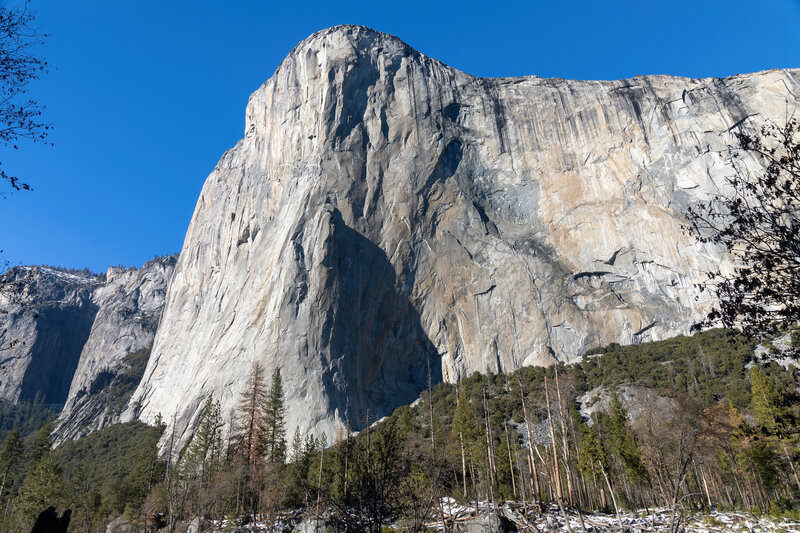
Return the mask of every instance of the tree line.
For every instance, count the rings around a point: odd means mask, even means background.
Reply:
[[[203,529],[221,528],[221,518],[240,526],[256,521],[269,524],[296,508],[309,517],[321,516],[342,531],[378,530],[392,523],[415,532],[446,516],[445,496],[471,508],[481,501],[496,506],[509,499],[524,504],[529,512],[622,511],[670,507],[676,524],[689,512],[713,509],[739,509],[759,513],[796,514],[800,505],[800,436],[797,368],[754,362],[753,341],[719,330],[637,346],[607,346],[574,365],[523,369],[510,374],[473,375],[455,384],[439,384],[426,390],[416,405],[401,407],[379,424],[365,411],[363,419],[344,424],[334,439],[296,432],[287,439],[282,377],[278,368],[268,377],[262,366],[255,365],[234,412],[223,415],[218,400],[206,399],[190,441],[181,447],[174,432],[163,436],[165,424],[149,427],[137,422],[114,426],[51,451],[48,425],[24,440],[16,429],[7,435],[0,454],[0,508],[3,531],[24,531],[40,511],[53,503],[73,509],[72,531],[100,532],[112,517],[120,515],[144,529],[167,528],[171,533],[182,523],[199,516]],[[166,443],[166,456],[157,456],[158,438]]]

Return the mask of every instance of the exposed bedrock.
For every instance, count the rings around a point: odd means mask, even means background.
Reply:
[[[63,404],[66,400],[71,380],[97,311],[97,307],[91,298],[92,293],[102,282],[92,275],[73,274],[45,267],[13,267],[0,277],[0,400],[11,402],[41,400],[49,404]]]
[[[352,25],[320,31],[298,45],[248,101],[244,138],[224,155],[203,186],[169,290],[148,366],[125,416],[153,421],[159,413],[186,438],[204,398],[213,393],[227,413],[234,408],[254,362],[282,370],[289,427],[333,436],[347,419],[356,429],[372,419],[417,396],[431,378],[453,381],[474,371],[507,371],[526,365],[574,359],[596,345],[656,340],[687,331],[711,303],[695,286],[711,268],[730,266],[720,250],[696,243],[682,228],[686,206],[718,192],[731,171],[728,152],[735,128],[753,128],[770,119],[780,123],[797,108],[800,75],[797,70],[777,70],[722,79],[699,79],[651,76],[615,81],[579,81],[531,77],[480,79],[420,54],[395,37]]]
[[[97,313],[80,352],[80,357],[72,379],[65,405],[59,416],[54,433],[56,444],[79,437],[117,422],[140,379],[152,345],[163,307],[168,283],[176,264],[176,257],[167,256],[153,259],[140,268],[110,267],[106,275],[106,282],[94,290],[92,297]]]

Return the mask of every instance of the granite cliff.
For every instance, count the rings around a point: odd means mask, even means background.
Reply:
[[[161,257],[148,262],[141,268],[110,267],[105,276],[46,267],[13,267],[0,278],[0,401],[14,402],[40,400],[55,406],[63,405],[54,434],[56,444],[75,438],[118,421],[141,377],[148,358],[164,302],[167,285],[176,263],[177,257]]]
[[[419,53],[395,37],[357,26],[341,26],[318,32],[299,44],[248,101],[244,137],[225,154],[205,182],[178,261],[145,374],[124,416],[151,422],[160,414],[186,439],[205,396],[214,395],[228,413],[235,405],[254,361],[283,371],[290,435],[294,428],[333,436],[347,419],[355,428],[401,404],[414,400],[430,379],[453,381],[475,371],[500,371],[580,357],[588,348],[612,342],[633,343],[684,333],[711,303],[695,287],[708,270],[727,263],[720,250],[698,244],[682,230],[686,206],[723,188],[733,131],[771,121],[780,122],[797,109],[800,71],[780,70],[716,79],[647,76],[615,81],[580,81],[532,77],[484,79],[465,74]]]
[[[0,277],[0,400],[12,402],[40,399],[49,404],[63,404],[67,396],[71,380],[97,311],[97,306],[92,299],[92,292],[103,283],[96,276],[68,272],[46,267],[13,267]]]
[[[118,421],[120,415],[141,377],[159,321],[169,280],[175,267],[176,256],[152,259],[139,269],[133,268],[109,267],[105,283],[94,291],[92,299],[98,310],[87,339],[81,350],[78,364],[72,379],[65,405],[58,419],[55,431],[56,443],[74,439]]]

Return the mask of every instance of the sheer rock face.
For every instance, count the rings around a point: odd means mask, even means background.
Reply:
[[[124,385],[114,378],[130,371],[125,361],[127,355],[149,349],[152,345],[164,303],[168,283],[176,264],[176,257],[163,257],[147,262],[141,269],[116,267],[110,267],[107,272],[106,283],[94,291],[93,300],[98,309],[91,331],[82,350],[65,405],[60,415],[54,434],[58,443],[79,437],[118,421],[120,414],[136,383]],[[115,386],[114,394],[109,395],[109,386]]]
[[[0,400],[12,402],[31,401],[39,397],[46,403],[61,404],[66,400],[71,378],[78,364],[81,350],[89,335],[97,310],[91,294],[102,282],[93,276],[68,273],[45,267],[13,267],[0,277]]]
[[[719,250],[699,245],[682,229],[685,207],[718,191],[731,169],[727,161],[732,129],[754,127],[766,120],[782,121],[797,108],[800,72],[779,70],[722,79],[688,79],[654,75],[618,81],[576,81],[533,77],[485,79],[470,76],[416,52],[396,38],[359,27],[341,26],[314,34],[291,52],[270,79],[249,98],[244,138],[223,156],[202,190],[170,288],[149,364],[126,415],[152,422],[160,412],[186,438],[205,396],[212,394],[233,410],[255,360],[283,372],[289,428],[334,435],[347,418],[355,428],[393,408],[415,398],[431,379],[453,381],[475,371],[498,371],[577,358],[589,348],[611,342],[632,343],[685,333],[710,303],[693,285],[724,260]]]

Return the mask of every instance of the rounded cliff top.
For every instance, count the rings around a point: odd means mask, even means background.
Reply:
[[[419,53],[397,36],[375,30],[366,26],[345,24],[341,24],[317,31],[299,43],[294,49],[312,48],[317,47],[322,48],[348,43],[357,48],[371,47],[377,44],[391,43],[412,53]]]
[[[378,31],[364,26],[343,24],[317,31],[296,45],[281,63],[277,70],[288,63],[294,62],[298,58],[309,58],[318,54],[324,54],[330,58],[334,58],[346,61],[353,60],[358,56],[371,55],[375,56],[379,55],[407,57],[413,56],[420,57],[427,57],[396,36]]]
[[[440,60],[432,58],[417,50],[397,36],[360,25],[340,24],[314,32],[295,46],[281,63],[278,68],[298,57],[308,57],[323,51],[330,56],[337,56],[343,59],[354,58],[360,55],[414,56],[432,61],[474,78],[478,77],[446,64]],[[639,79],[663,79],[678,78],[688,80],[693,78],[653,73],[624,79],[595,80],[587,79],[543,78],[537,75],[522,75],[481,78],[499,83],[508,82],[518,83],[526,80],[538,83],[592,83],[597,81],[626,82]],[[707,78],[697,78],[698,80],[735,78],[745,76],[766,74],[775,70],[739,74],[722,78],[713,77]],[[792,68],[778,69],[796,81],[800,73],[800,69]]]

